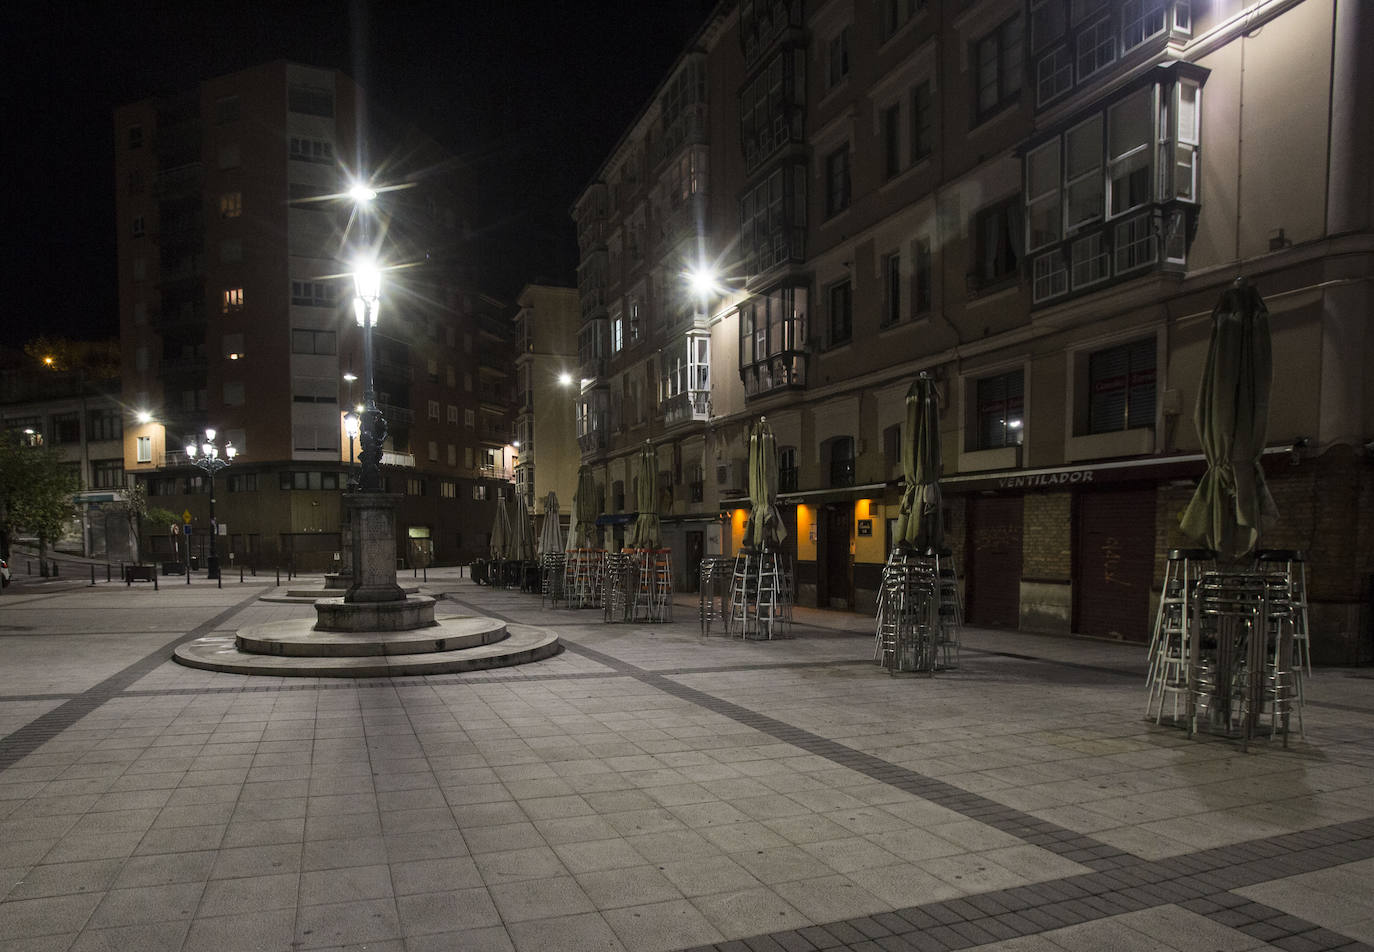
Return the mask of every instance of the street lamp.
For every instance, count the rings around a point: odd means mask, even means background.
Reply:
[[[377,322],[381,295],[381,274],[374,257],[367,256],[355,260],[353,272],[355,287],[354,310],[358,326],[363,328],[364,400],[360,423],[361,463],[358,490],[363,493],[380,492],[382,488],[380,468],[383,444],[387,435],[386,423],[376,404],[373,369],[373,330]],[[363,246],[367,249],[367,224],[370,204],[376,197],[376,191],[360,182],[349,189],[349,195],[355,202],[359,215]]]
[[[349,440],[350,455],[349,460],[350,466],[347,485],[349,491],[355,491],[357,478],[354,472],[354,449],[355,441],[360,434],[361,419],[358,413],[353,411],[349,411],[344,414],[344,424]]]
[[[207,579],[214,580],[220,578],[220,574],[217,550],[218,527],[215,515],[215,475],[229,465],[238,452],[231,442],[225,442],[223,453],[225,458],[221,458],[221,449],[216,440],[216,431],[210,427],[204,431],[205,441],[198,447],[193,443],[188,443],[184,449],[190,462],[207,473],[210,479],[210,551],[207,562]]]

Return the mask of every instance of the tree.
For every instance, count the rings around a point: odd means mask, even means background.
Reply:
[[[12,439],[0,441],[0,495],[4,496],[6,504],[3,508],[7,534],[20,528],[38,537],[40,562],[46,569],[47,546],[61,539],[74,513],[73,495],[79,490],[79,479],[50,449],[22,446]]]
[[[133,555],[135,563],[142,564],[141,544],[144,523],[150,523],[155,527],[159,525],[168,526],[178,521],[177,515],[171,511],[160,507],[150,507],[148,503],[147,488],[145,483],[135,480],[123,490],[125,500],[112,504],[112,508],[122,513],[127,520],[130,538],[133,543]]]

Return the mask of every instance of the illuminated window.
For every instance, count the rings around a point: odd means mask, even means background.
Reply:
[[[236,192],[223,193],[220,197],[220,214],[222,218],[236,218],[241,216],[242,212],[242,197],[241,192]]]
[[[977,380],[975,387],[976,441],[973,449],[982,450],[1021,445],[1023,441],[1024,419],[1024,389],[1023,370],[1017,370]]]
[[[239,312],[243,310],[244,302],[243,288],[233,288],[224,290],[222,300],[222,312],[226,314],[234,312]]]
[[[136,438],[136,459],[138,463],[150,463],[152,460],[152,442],[151,437],[145,436],[140,436]]]

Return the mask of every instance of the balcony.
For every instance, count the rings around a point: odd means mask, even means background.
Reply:
[[[189,357],[163,358],[159,364],[159,374],[165,376],[193,376],[204,379],[207,371],[208,363],[206,356],[191,356]]]
[[[504,341],[510,339],[512,327],[509,323],[491,315],[482,314],[477,317],[477,328],[480,333]]]
[[[414,377],[413,368],[408,364],[377,357],[374,361],[374,377],[391,381],[402,381],[408,383],[412,382]]]
[[[415,457],[412,453],[404,452],[383,451],[380,465],[410,468],[415,468]]]
[[[414,422],[414,410],[392,404],[378,403],[377,407],[389,425],[408,425]]]
[[[511,467],[491,465],[482,465],[477,468],[478,477],[508,481],[515,481],[515,470]]]
[[[505,376],[509,373],[511,367],[510,362],[499,355],[490,353],[482,350],[478,357],[479,370],[495,373]]]
[[[697,390],[680,393],[663,402],[663,417],[665,426],[672,426],[683,423],[697,421],[704,421],[709,418],[711,405],[710,392]]]

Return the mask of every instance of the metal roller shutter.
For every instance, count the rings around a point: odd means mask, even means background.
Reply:
[[[1077,493],[1076,501],[1074,543],[1075,589],[1073,630],[1077,633],[1144,643],[1150,636],[1149,598],[1153,572],[1155,540],[1155,487],[1148,486],[1110,491]]]
[[[1022,570],[1023,496],[974,496],[969,502],[968,555],[966,613],[970,623],[988,626],[1015,628],[1019,626],[1020,585]]]

